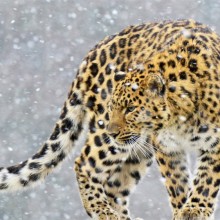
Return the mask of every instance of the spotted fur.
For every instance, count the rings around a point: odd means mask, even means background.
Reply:
[[[153,155],[157,161],[166,185],[172,207],[174,220],[207,220],[212,218],[214,211],[220,180],[219,116],[220,112],[219,101],[220,39],[215,33],[205,26],[192,20],[182,20],[180,21],[169,21],[131,26],[117,34],[106,38],[94,47],[83,60],[65,103],[60,117],[51,135],[41,148],[33,157],[18,165],[0,169],[0,190],[5,191],[15,190],[35,185],[63,161],[81,136],[87,137],[81,153],[75,162],[75,169],[83,204],[89,216],[94,219],[127,220],[131,219],[128,207],[128,199],[131,192],[145,174],[147,169],[152,163]],[[193,148],[199,152],[197,173],[194,179],[192,188],[189,187],[189,178],[185,153]]]

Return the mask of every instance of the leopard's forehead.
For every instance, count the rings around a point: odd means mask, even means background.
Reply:
[[[124,103],[128,104],[129,102],[133,102],[143,96],[144,84],[144,80],[142,79],[137,75],[127,77],[125,80],[119,82],[117,86],[116,87],[115,92],[114,92],[112,97],[115,103]]]

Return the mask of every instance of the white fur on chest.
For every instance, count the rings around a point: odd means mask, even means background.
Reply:
[[[211,147],[213,143],[215,143],[219,135],[220,134],[215,134],[211,131],[206,133],[199,133],[193,130],[193,128],[188,128],[187,130],[190,131],[191,129],[191,132],[187,132],[186,133],[186,129],[179,129],[179,131],[176,127],[172,127],[168,129],[164,129],[159,132],[157,136],[157,142],[162,145],[164,150],[168,152],[171,152],[176,151],[176,152],[184,150],[184,151],[205,150],[211,150]]]

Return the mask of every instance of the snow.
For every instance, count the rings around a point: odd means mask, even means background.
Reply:
[[[131,86],[133,90],[136,90],[140,87],[135,83],[131,85]]]
[[[115,70],[116,68],[115,64],[110,63],[109,66],[109,67],[111,70]]]
[[[214,129],[218,132],[220,132],[220,128],[216,128]]]
[[[138,70],[144,70],[145,69],[143,63],[139,63],[141,64],[137,64],[136,67]]]
[[[186,38],[190,38],[191,34],[191,32],[189,30],[185,29],[184,30],[183,28],[182,33]]]
[[[9,147],[8,146],[8,151],[13,151],[13,148]]]
[[[181,59],[182,57],[183,59],[183,55],[179,54],[177,54],[177,58]]]
[[[119,75],[125,75],[126,73],[127,72],[119,71],[114,74]]]
[[[126,86],[130,86],[132,84],[130,82],[126,82],[125,85]]]
[[[125,1],[121,0],[102,1],[62,0],[55,1],[49,0],[38,1],[30,0],[17,0],[15,1],[0,1],[0,40],[0,122],[0,165],[10,165],[24,160],[35,153],[49,135],[55,123],[59,116],[59,112],[64,102],[78,67],[88,51],[98,42],[107,35],[113,34],[132,24],[154,21],[165,19],[192,18],[210,25],[211,28],[220,33],[220,0],[213,0],[211,5],[208,1],[201,0],[197,1],[185,0],[176,1],[148,0],[129,0]],[[65,162],[60,171],[47,177],[46,182],[33,189],[27,191],[10,194],[1,194],[0,207],[0,215],[2,220],[58,220],[62,219],[85,220],[89,219],[83,208],[79,197],[78,188],[73,170],[74,159],[80,152],[79,148],[71,159]],[[131,198],[130,207],[133,218],[140,217],[146,220],[168,220],[172,218],[166,190],[160,180],[160,175],[155,164],[153,165]],[[220,212],[218,208],[215,219],[220,219]],[[111,69],[116,70],[116,64],[112,64]],[[184,36],[188,34],[183,31]]]
[[[101,88],[97,88],[97,89],[98,94],[101,90]]]
[[[113,9],[112,12],[113,15],[118,15],[118,11],[115,9]]]
[[[122,202],[121,198],[116,198],[116,203],[118,204],[122,204]]]
[[[98,123],[99,125],[103,125],[105,123],[101,120],[99,120]]]
[[[188,96],[185,94],[181,94],[181,98],[186,98]]]
[[[179,119],[182,121],[186,121],[186,117],[181,115],[180,117],[179,115]]]

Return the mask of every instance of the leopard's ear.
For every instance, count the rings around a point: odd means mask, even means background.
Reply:
[[[149,74],[149,75],[146,80],[146,87],[147,91],[153,94],[160,96],[164,96],[166,88],[165,89],[165,84],[163,79],[160,75],[154,74]]]

